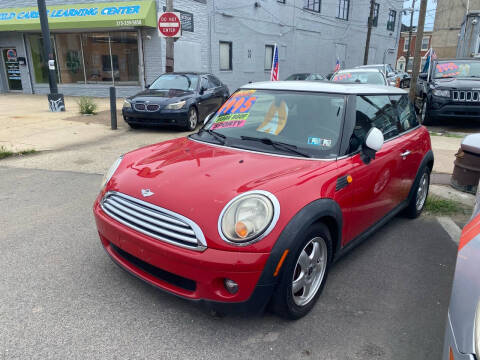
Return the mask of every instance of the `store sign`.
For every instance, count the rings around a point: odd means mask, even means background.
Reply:
[[[123,2],[77,4],[54,6],[47,6],[47,15],[51,29],[99,28],[108,27],[145,26],[156,27],[156,4],[155,0],[143,0],[139,1],[127,1]],[[27,8],[22,8],[0,9],[0,31],[36,30],[40,28],[39,15],[37,7],[29,7]]]
[[[182,28],[182,32],[186,31],[189,32],[194,32],[194,21],[193,14],[191,13],[180,10],[174,9],[174,12],[179,13],[180,13],[180,19]],[[163,9],[165,12],[166,7],[164,5]]]

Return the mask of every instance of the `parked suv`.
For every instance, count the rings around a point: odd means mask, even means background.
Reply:
[[[332,264],[348,250],[363,240],[401,211],[413,219],[420,214],[426,201],[433,162],[429,132],[419,124],[406,92],[397,88],[371,85],[292,81],[252,83],[240,88],[206,123],[198,133],[141,148],[121,156],[106,174],[93,209],[101,242],[109,256],[123,268],[152,285],[187,299],[198,301],[219,312],[261,312],[268,303],[279,314],[288,318],[298,319],[310,311],[321,294]]]
[[[451,59],[435,60],[430,68],[430,73],[420,73],[416,88],[416,106],[421,109],[422,121],[425,124],[429,124],[442,119],[453,119],[464,118],[478,121],[480,117],[480,59],[468,58],[470,59]]]

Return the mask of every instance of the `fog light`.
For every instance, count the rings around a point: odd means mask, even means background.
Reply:
[[[230,279],[225,279],[224,281],[224,285],[226,289],[229,293],[233,294],[237,293],[238,289],[238,284],[234,281]]]

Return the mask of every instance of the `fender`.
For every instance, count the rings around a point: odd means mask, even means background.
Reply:
[[[414,193],[415,189],[417,186],[420,180],[421,174],[421,170],[425,167],[429,167],[431,172],[433,168],[434,160],[434,156],[432,150],[429,150],[424,156],[418,168],[416,176],[408,195],[407,200],[408,204],[410,202],[415,194]]]
[[[343,218],[340,206],[334,200],[326,198],[316,200],[308,204],[299,211],[290,221],[286,226],[278,238],[272,250],[258,283],[258,285],[270,285],[275,284],[280,276],[273,277],[277,265],[286,249],[293,250],[295,245],[300,241],[303,234],[312,224],[325,217],[329,218],[330,225],[336,226],[336,233],[332,233],[333,246],[336,250],[340,249]]]

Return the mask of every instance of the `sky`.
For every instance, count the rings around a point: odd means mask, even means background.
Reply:
[[[436,0],[428,0],[427,6],[427,10],[425,22],[425,31],[429,31],[433,30],[434,20],[435,20]],[[415,11],[413,20],[413,24],[417,26],[418,20],[419,11],[421,0],[415,0]],[[410,25],[410,14],[408,11],[402,18],[402,23],[408,26]],[[404,8],[412,8],[412,0],[404,0]]]

